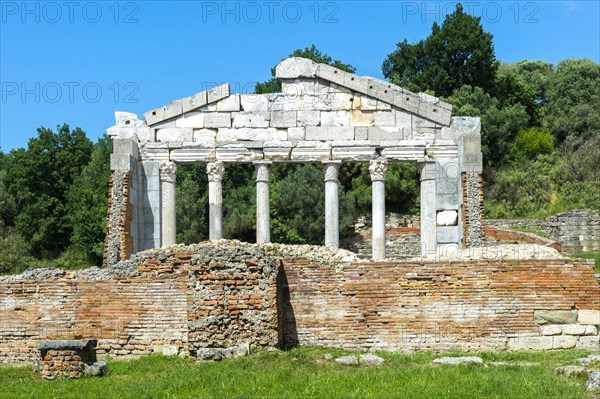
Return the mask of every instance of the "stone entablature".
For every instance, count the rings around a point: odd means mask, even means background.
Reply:
[[[164,174],[174,168],[174,163],[206,162],[210,168],[226,169],[226,163],[263,163],[256,169],[260,172],[257,219],[258,242],[269,241],[268,218],[268,181],[264,179],[272,162],[320,162],[324,166],[326,193],[326,244],[337,247],[339,243],[338,231],[337,172],[332,180],[331,173],[342,162],[373,162],[374,168],[387,162],[408,161],[421,163],[421,191],[424,220],[422,224],[422,249],[424,253],[433,253],[438,245],[463,246],[461,172],[481,174],[480,123],[478,118],[452,117],[452,106],[424,93],[416,94],[378,79],[353,75],[325,64],[318,64],[304,58],[288,58],[276,67],[276,77],[282,81],[282,93],[244,95],[230,92],[228,83],[144,113],[144,122],[134,114],[121,112],[116,113],[116,125],[107,130],[115,144],[110,166],[113,171],[135,171],[137,178],[132,186],[137,202],[132,203],[131,229],[133,252],[174,243],[174,174]],[[220,181],[210,181],[210,194],[215,200],[211,205],[211,239],[221,238],[220,219],[222,202]],[[374,175],[374,204],[385,208],[385,201],[375,196],[382,196],[385,181]],[[438,212],[454,213],[457,222],[450,226],[437,223]],[[376,259],[385,259],[385,234],[377,235],[377,246]],[[109,232],[123,228],[109,225]]]

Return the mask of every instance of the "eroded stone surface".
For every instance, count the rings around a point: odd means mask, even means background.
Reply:
[[[433,364],[448,365],[459,365],[468,364],[483,365],[484,363],[480,357],[469,356],[467,357],[447,357],[437,358],[433,360]]]

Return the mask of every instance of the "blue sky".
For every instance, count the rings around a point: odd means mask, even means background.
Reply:
[[[79,125],[94,141],[114,123],[114,111],[144,112],[218,84],[228,81],[237,92],[251,92],[255,82],[270,78],[270,69],[295,49],[316,44],[319,49],[337,59],[355,66],[358,74],[382,78],[381,64],[397,43],[405,38],[412,43],[428,36],[433,21],[442,22],[446,14],[453,12],[456,2],[390,1],[164,1],[10,1],[0,0],[0,148],[5,152],[24,146],[40,126],[54,128],[65,121],[73,128]],[[497,58],[503,62],[539,59],[555,64],[564,59],[585,57],[600,63],[600,10],[598,1],[462,1],[469,14],[481,17],[484,29],[493,34]]]

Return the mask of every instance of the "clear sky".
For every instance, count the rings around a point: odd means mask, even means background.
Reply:
[[[82,127],[94,141],[114,123],[114,111],[136,112],[141,118],[144,112],[227,81],[236,92],[251,93],[255,82],[270,79],[270,69],[294,50],[314,43],[322,51],[357,68],[357,74],[382,78],[381,63],[400,40],[415,42],[428,36],[433,21],[442,22],[445,15],[452,12],[457,2],[391,1],[121,1],[0,1],[0,148],[5,152],[24,146],[40,126],[53,128],[65,122],[72,127]],[[463,6],[470,14],[480,17],[485,30],[493,34],[497,58],[503,62],[540,59],[555,64],[564,59],[585,57],[600,63],[600,15],[599,0],[585,1],[462,1]]]

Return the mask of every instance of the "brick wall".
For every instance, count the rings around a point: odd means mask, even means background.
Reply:
[[[304,345],[329,346],[356,349],[368,349],[375,348],[408,351],[498,350],[526,348],[537,349],[551,349],[562,345],[563,335],[559,332],[556,342],[542,334],[542,327],[534,319],[535,310],[592,310],[600,314],[600,287],[594,278],[592,263],[580,260],[486,261],[468,263],[450,262],[445,264],[404,262],[384,263],[357,263],[340,266],[316,264],[299,259],[285,259],[288,301],[285,305],[283,322],[285,343],[290,346],[296,342]],[[569,339],[570,345],[585,349],[600,348],[597,329],[590,327],[589,335]]]
[[[187,281],[172,279],[123,278],[98,281],[92,281],[64,279],[43,281],[29,280],[0,282],[0,359],[24,360],[37,356],[35,341],[98,338],[97,353],[117,356],[151,354],[155,347],[166,345],[183,346],[187,341]]]
[[[242,344],[266,347],[302,345],[410,351],[432,350],[436,351],[577,348],[588,350],[599,349],[600,287],[593,274],[593,262],[579,259],[486,261],[433,263],[405,262],[368,263],[360,261],[350,253],[323,247],[248,244],[220,241],[143,252],[111,268],[64,272],[36,271],[0,279],[0,362],[26,360],[39,356],[35,345],[37,341],[98,338],[98,355],[109,354],[118,357],[153,353],[192,354],[202,348],[227,348]],[[541,316],[541,310],[551,315]]]
[[[259,247],[247,244],[243,246],[223,246],[219,244],[205,243],[181,249],[151,250],[136,254],[132,260],[121,263],[110,269],[92,269],[68,273],[60,273],[54,278],[39,270],[39,277],[28,275],[21,279],[12,276],[0,280],[0,361],[25,361],[39,355],[35,342],[50,340],[81,339],[98,339],[97,355],[134,356],[155,353],[181,354],[193,353],[199,348],[213,347],[225,348],[245,343],[255,346],[276,347],[278,339],[276,297],[276,279],[279,259],[269,256]]]

